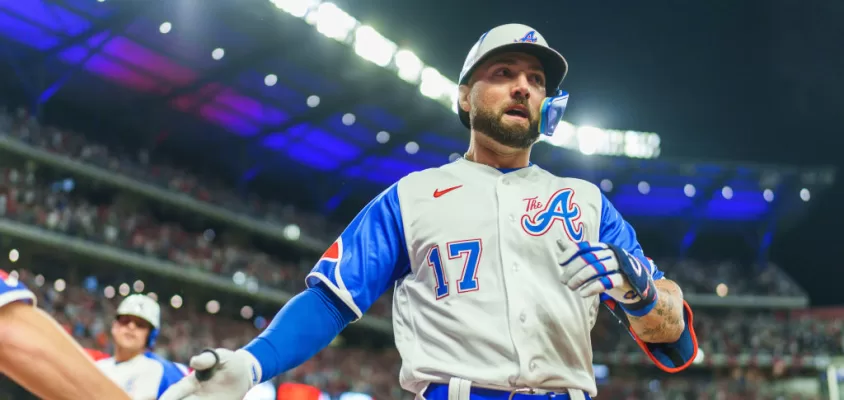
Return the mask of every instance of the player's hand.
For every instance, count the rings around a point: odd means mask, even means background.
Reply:
[[[194,369],[192,373],[173,385],[161,396],[159,400],[242,400],[250,389],[261,381],[261,366],[251,353],[243,349],[235,351],[219,348],[214,350],[208,348],[198,355],[191,358],[189,365]]]
[[[562,269],[561,280],[566,286],[585,297],[593,296],[601,293],[605,293],[617,301],[633,308],[643,308],[656,301],[656,291],[651,273],[651,268],[624,250],[614,245],[603,243],[582,242],[572,246],[571,242],[561,242],[557,242],[563,252],[561,265]]]

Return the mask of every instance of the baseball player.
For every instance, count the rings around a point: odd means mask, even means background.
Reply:
[[[692,315],[677,284],[669,280],[645,256],[634,231],[596,186],[583,180],[559,177],[530,162],[530,153],[540,134],[551,135],[561,119],[569,96],[558,89],[567,71],[567,61],[535,30],[525,25],[507,24],[485,33],[470,51],[459,78],[458,117],[470,131],[469,145],[464,157],[446,165],[408,175],[371,200],[323,255],[307,278],[308,288],[284,306],[266,330],[242,350],[205,350],[189,362],[196,372],[172,387],[161,399],[239,399],[252,386],[298,365],[326,346],[350,322],[358,320],[383,293],[394,286],[393,315],[395,342],[403,360],[399,382],[419,399],[446,400],[588,399],[598,394],[593,373],[590,335],[601,301],[613,310],[654,363],[668,372],[681,371],[693,361],[697,347],[692,325]]]
[[[156,301],[146,295],[134,294],[125,298],[118,306],[116,318],[112,323],[111,332],[114,345],[114,356],[96,361],[97,366],[135,400],[157,400],[165,390],[185,376],[184,371],[174,363],[164,359],[152,352],[160,327],[160,307]]]
[[[98,370],[80,346],[46,313],[35,307],[36,296],[14,277],[0,270],[0,373],[4,374],[26,389],[40,398],[50,400],[98,399],[105,400],[129,400],[128,396],[116,385]]]

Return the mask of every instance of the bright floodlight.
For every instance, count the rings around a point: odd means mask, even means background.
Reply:
[[[386,67],[390,62],[397,49],[397,45],[386,38],[379,33],[373,28],[364,24],[356,29],[355,34],[354,48],[356,53],[363,58],[372,62],[382,67]]]
[[[580,152],[586,155],[590,155],[595,154],[597,150],[601,147],[601,143],[606,140],[606,133],[599,128],[588,126],[583,126],[578,128],[577,133],[578,148]]]
[[[265,85],[269,87],[274,86],[278,81],[278,77],[274,74],[269,74],[265,76],[264,81]]]
[[[376,134],[376,141],[381,144],[384,144],[388,142],[390,138],[390,134],[385,131],[381,131]]]
[[[416,154],[419,150],[419,145],[415,142],[412,141],[407,143],[405,147],[405,151],[409,154]]]
[[[173,308],[177,309],[181,307],[183,305],[183,301],[182,297],[178,295],[173,295],[170,300],[170,304]]]
[[[332,3],[328,2],[321,4],[315,9],[308,13],[306,17],[307,22],[316,26],[317,31],[330,38],[340,41],[344,41],[348,38],[351,31],[357,23],[355,19],[347,13]]]
[[[18,250],[16,249],[11,249],[9,253],[9,261],[13,263],[18,261],[20,255]]]
[[[642,181],[638,183],[638,189],[641,194],[648,194],[650,190],[650,186],[648,182]]]
[[[600,188],[605,192],[611,192],[613,188],[613,182],[608,179],[603,179],[600,183]]]
[[[800,192],[800,197],[804,202],[808,202],[810,199],[811,198],[809,189],[803,188]]]
[[[126,296],[130,293],[130,288],[128,284],[127,283],[123,283],[119,286],[118,291],[120,295],[125,297]]]
[[[354,124],[356,120],[356,118],[354,114],[350,113],[347,113],[342,116],[342,123],[346,126],[350,126]]]
[[[169,33],[170,32],[172,28],[172,24],[169,22],[164,22],[160,25],[159,29],[160,33],[165,34]]]
[[[300,238],[301,232],[300,228],[295,224],[290,224],[286,226],[285,226],[283,230],[283,233],[286,238],[290,240],[297,240]]]
[[[421,73],[421,77],[420,92],[424,95],[433,99],[440,99],[447,93],[449,81],[438,71],[431,67],[425,67]]]
[[[212,51],[212,58],[215,60],[219,60],[223,58],[225,54],[225,50],[221,48],[217,48]]]
[[[54,283],[54,289],[58,292],[62,292],[65,290],[66,286],[66,282],[62,279],[57,279]]]
[[[270,0],[278,8],[296,17],[301,18],[305,17],[309,10],[319,4],[320,0]]]
[[[395,63],[398,70],[398,74],[400,78],[411,83],[417,83],[420,77],[421,72],[424,66],[421,60],[411,51],[403,49],[395,53]]]
[[[770,189],[765,189],[763,192],[763,198],[768,202],[772,202],[774,199],[774,194],[772,190]]]
[[[725,186],[724,188],[723,186],[721,193],[724,198],[728,200],[732,198],[733,196],[733,191],[730,186]]]
[[[684,192],[687,197],[694,197],[696,193],[696,189],[694,185],[690,184],[686,184],[684,187]]]
[[[307,105],[311,108],[315,108],[316,107],[320,104],[320,100],[319,96],[313,95],[312,95],[308,97],[306,101]]]
[[[462,156],[458,153],[451,153],[449,157],[449,162],[453,162],[461,158]]]

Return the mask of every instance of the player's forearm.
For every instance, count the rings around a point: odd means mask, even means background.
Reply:
[[[678,341],[685,328],[683,298],[682,291],[675,282],[665,279],[661,279],[653,283],[658,293],[658,299],[652,310],[642,317],[627,315],[632,329],[643,341],[650,343],[672,343]]]
[[[326,288],[322,284],[303,292],[291,299],[274,318],[266,330],[243,348],[256,358],[261,367],[261,380],[265,381],[302,364],[328,345],[355,317],[354,313]]]
[[[102,399],[130,400],[128,396],[114,383],[101,373],[80,347],[55,321],[42,311],[29,305],[19,303],[6,305],[0,311],[0,370],[16,382],[39,397],[47,400]]]

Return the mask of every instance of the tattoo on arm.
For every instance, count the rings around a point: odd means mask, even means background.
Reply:
[[[668,280],[661,280],[654,283],[659,294],[657,303],[651,312],[644,316],[638,317],[628,315],[628,319],[633,330],[643,341],[651,343],[666,343],[676,341],[685,328],[682,292],[677,284]]]

